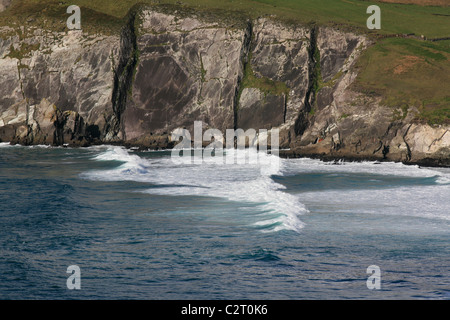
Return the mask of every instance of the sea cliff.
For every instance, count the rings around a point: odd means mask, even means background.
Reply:
[[[0,31],[0,140],[28,145],[37,144],[80,146],[103,143],[110,143],[156,149],[173,147],[176,142],[170,140],[171,132],[178,127],[192,130],[194,121],[202,121],[204,128],[227,129],[279,129],[282,154],[291,157],[309,156],[326,159],[383,160],[429,165],[450,166],[450,125],[434,125],[418,121],[412,106],[407,114],[399,114],[398,109],[384,105],[382,97],[358,90],[354,83],[358,75],[357,59],[374,42],[367,35],[337,27],[314,24],[302,25],[282,22],[272,16],[249,19],[237,15],[231,18],[219,12],[201,13],[194,10],[172,5],[136,6],[129,13],[120,34],[114,35],[85,33],[81,30],[65,31],[45,30],[38,27],[23,27],[19,30],[4,26]]]

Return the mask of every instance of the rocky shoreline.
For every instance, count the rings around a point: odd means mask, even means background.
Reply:
[[[325,162],[333,162],[334,164],[338,164],[342,162],[377,162],[381,163],[386,162],[392,162],[401,163],[407,165],[414,165],[422,167],[450,168],[450,161],[447,159],[439,160],[441,159],[434,159],[428,158],[420,159],[413,161],[394,161],[386,158],[375,156],[360,156],[352,154],[344,155],[320,154],[316,154],[298,153],[294,151],[288,150],[290,151],[280,151],[279,156],[282,158],[289,158],[293,159],[298,158],[305,158],[316,159]]]
[[[374,162],[379,163],[388,162],[401,163],[405,165],[413,165],[421,167],[450,168],[450,162],[446,159],[438,159],[426,158],[413,161],[395,161],[384,157],[374,156],[367,156],[351,154],[328,154],[324,153],[320,154],[314,153],[305,153],[288,149],[283,149],[278,151],[278,157],[286,159],[293,159],[306,158],[318,160],[329,163],[338,164],[349,162]],[[133,144],[124,144],[112,142],[107,145],[123,147],[130,150],[147,151],[164,151],[171,152],[173,143],[171,143],[165,147],[150,149],[145,146],[137,146]],[[96,146],[106,145],[101,142],[94,143],[96,142],[83,145],[73,145],[66,144],[62,145],[45,145],[51,147],[76,148],[84,148]],[[14,142],[10,142],[11,145],[21,145],[18,143]]]

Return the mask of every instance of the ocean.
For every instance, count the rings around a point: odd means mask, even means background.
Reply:
[[[205,160],[198,164],[175,163],[169,151],[141,151],[108,145],[79,148],[37,146],[27,147],[0,143],[0,299],[69,299],[232,300],[401,299],[450,299],[450,168],[424,168],[388,162],[325,162],[306,158],[282,159],[272,155],[260,154],[257,163],[242,161],[226,164]],[[70,266],[79,266],[78,289],[69,289]],[[226,150],[240,159],[245,158],[244,150]],[[378,278],[374,280],[368,266],[379,268]],[[378,287],[369,286],[377,281]]]

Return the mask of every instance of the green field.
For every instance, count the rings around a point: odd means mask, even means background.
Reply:
[[[438,7],[381,3],[376,1],[352,0],[182,0],[163,0],[157,2],[171,4],[180,3],[185,6],[194,8],[198,10],[221,10],[242,12],[253,18],[264,15],[275,15],[280,19],[300,23],[338,24],[367,31],[366,26],[366,20],[368,16],[365,9],[371,4],[376,4],[380,6],[382,14],[382,29],[378,32],[382,34],[397,33],[413,33],[426,36],[431,38],[449,36],[450,18],[450,7]],[[83,27],[102,29],[106,26],[112,27],[121,20],[132,6],[138,3],[155,3],[155,1],[145,0],[72,0],[68,1],[56,0],[13,0],[13,5],[7,11],[0,15],[0,23],[25,22],[29,20],[40,21],[44,18],[55,27],[58,28],[58,23],[63,29],[66,15],[65,10],[71,4],[79,5],[82,9]]]
[[[198,12],[212,12],[226,19],[241,19],[270,15],[289,23],[328,25],[369,34],[373,39],[377,39],[376,44],[364,53],[358,64],[360,71],[356,84],[358,90],[383,96],[387,105],[405,110],[401,116],[413,105],[422,110],[416,118],[431,123],[450,123],[449,107],[450,103],[449,85],[450,81],[450,41],[434,42],[400,38],[381,38],[398,34],[413,34],[430,38],[450,37],[450,7],[423,6],[382,3],[375,1],[353,0],[184,0],[162,0],[157,3],[172,4],[180,4],[187,9],[193,9]],[[82,8],[82,25],[84,32],[95,33],[118,34],[128,11],[138,3],[156,3],[149,0],[72,0],[68,1],[56,0],[13,0],[13,5],[0,15],[0,25],[23,26],[38,26],[60,31],[66,31],[66,8],[74,3]],[[366,28],[366,20],[369,16],[365,11],[370,4],[378,4],[381,9],[381,30],[371,31]]]
[[[382,95],[385,104],[395,109],[401,109],[399,117],[405,117],[410,108],[414,106],[421,112],[415,118],[434,124],[450,123],[450,41],[434,42],[426,42],[418,40],[398,38],[390,38],[378,42],[367,50],[357,64],[360,72],[355,84],[358,89],[369,94]]]

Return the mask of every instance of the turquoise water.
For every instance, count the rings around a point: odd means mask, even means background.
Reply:
[[[0,148],[0,299],[325,299],[450,299],[450,173],[449,169],[427,168],[391,163],[327,163],[309,159],[277,159],[279,167],[269,167],[275,157],[264,156],[257,164],[177,164],[172,161],[169,152],[139,152],[118,147],[100,146],[82,149],[10,146],[3,143]],[[69,290],[66,285],[69,265],[78,265],[81,271],[81,290]],[[381,271],[381,289],[368,290],[366,283],[369,265],[378,265]]]

